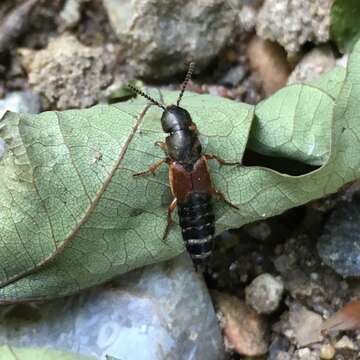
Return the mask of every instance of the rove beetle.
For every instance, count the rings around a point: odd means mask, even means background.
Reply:
[[[207,160],[216,160],[222,165],[236,165],[240,162],[227,162],[215,155],[202,154],[202,147],[198,137],[197,128],[188,111],[179,105],[188,82],[193,72],[194,63],[190,63],[189,68],[181,89],[176,105],[164,106],[137,88],[129,84],[128,87],[164,110],[161,119],[163,131],[169,134],[164,142],[158,141],[154,144],[159,147],[165,152],[166,157],[150,166],[148,170],[133,175],[138,176],[153,174],[159,167],[165,163],[169,165],[169,181],[173,200],[168,208],[167,226],[163,236],[165,240],[172,222],[172,212],[178,206],[178,215],[184,241],[195,267],[206,265],[212,253],[215,228],[215,218],[212,203],[212,195],[217,197],[237,210],[239,208],[226,200],[223,194],[213,187],[208,167]]]

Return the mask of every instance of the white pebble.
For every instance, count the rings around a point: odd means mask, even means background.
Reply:
[[[284,289],[284,285],[281,278],[277,278],[268,273],[264,273],[255,278],[249,286],[245,289],[246,299],[246,303],[252,307],[257,313],[262,314],[269,314],[273,312],[277,309],[282,298],[283,293]]]
[[[333,359],[335,355],[335,351],[334,347],[330,344],[325,344],[321,347],[320,354],[320,358],[325,360],[329,360]]]
[[[343,336],[335,345],[335,348],[338,349],[345,349],[352,350],[354,351],[358,349],[356,347],[352,340],[348,337],[347,336]]]

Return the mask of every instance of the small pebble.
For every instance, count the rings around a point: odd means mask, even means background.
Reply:
[[[243,80],[246,74],[246,70],[244,66],[240,65],[238,65],[238,66],[230,68],[222,78],[219,82],[220,85],[229,86],[235,87],[236,86]]]
[[[267,332],[267,324],[264,318],[260,317],[257,313],[247,306],[244,302],[233,296],[217,292],[214,292],[213,297],[222,319],[221,324],[225,338],[225,345],[228,350],[232,350],[242,355],[251,356],[259,356],[265,354],[268,350],[268,344],[266,336]]]
[[[320,357],[321,359],[330,360],[335,356],[335,351],[334,347],[330,344],[323,344],[320,350]]]
[[[291,359],[291,354],[287,353],[289,352],[284,352],[282,351],[277,354],[276,354],[275,358],[271,359],[268,360],[291,360],[292,358]]]
[[[346,336],[343,336],[335,345],[335,349],[341,349],[355,351],[357,350],[357,348],[356,346],[350,338]]]
[[[301,360],[318,360],[318,356],[308,348],[302,348],[304,349],[299,349],[296,353],[297,356],[296,359]]]
[[[252,307],[257,313],[262,314],[269,314],[275,311],[278,307],[281,300],[284,289],[284,285],[280,277],[276,278],[270,274],[264,273],[255,278],[249,286],[245,289],[246,297],[246,303]]]
[[[322,340],[321,329],[323,322],[322,317],[316,313],[311,311],[299,304],[295,304],[291,306],[289,314],[289,323],[292,329],[291,334],[294,338],[298,346],[302,347]]]
[[[244,228],[247,233],[256,239],[261,241],[265,241],[271,234],[271,229],[269,225],[265,222],[264,221],[260,221],[258,222],[252,223],[245,226]]]
[[[321,75],[329,71],[335,67],[336,63],[335,57],[332,51],[329,47],[319,47],[321,48],[316,48],[311,51],[304,56],[297,65],[291,74],[288,80],[288,84],[302,83],[306,82],[310,82],[316,79]]]
[[[249,32],[253,31],[256,25],[256,15],[257,17],[256,9],[252,6],[248,5],[244,5],[241,9],[238,16],[239,16],[239,20],[240,24],[242,30]]]
[[[279,336],[274,339],[269,348],[268,356],[267,360],[291,360],[290,354],[289,353],[290,343],[287,338],[283,336]]]
[[[65,29],[71,28],[77,25],[81,18],[81,7],[82,3],[87,1],[89,0],[67,0],[65,3],[63,8],[59,15],[60,18],[63,25]]]

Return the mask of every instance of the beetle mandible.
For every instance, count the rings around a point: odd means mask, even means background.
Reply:
[[[234,208],[239,209],[226,199],[222,193],[213,187],[208,166],[207,160],[217,160],[220,165],[238,165],[240,162],[228,162],[215,155],[203,154],[196,125],[187,110],[179,106],[186,87],[192,75],[194,63],[190,63],[189,68],[182,86],[176,105],[165,106],[135,87],[129,84],[128,87],[164,110],[161,119],[163,131],[168,134],[164,142],[158,141],[154,143],[165,152],[166,157],[150,166],[148,170],[133,175],[140,176],[152,174],[163,164],[169,164],[169,181],[172,194],[174,198],[168,208],[167,223],[163,238],[167,236],[172,220],[172,213],[178,206],[178,215],[184,241],[196,269],[200,267],[204,268],[211,256],[214,242],[215,226],[215,218],[212,203],[212,197],[215,196]]]

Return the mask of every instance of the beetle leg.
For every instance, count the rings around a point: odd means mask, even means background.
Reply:
[[[159,167],[165,163],[167,163],[169,162],[168,158],[166,158],[158,161],[152,165],[151,165],[147,171],[142,172],[133,174],[134,177],[141,176],[145,176],[151,174],[155,175],[154,174],[158,169]]]
[[[235,205],[225,198],[225,197],[219,190],[215,189],[213,189],[213,193],[214,197],[215,197],[219,200],[225,203],[235,209],[239,210],[239,207]]]
[[[221,165],[240,165],[241,163],[240,161],[234,162],[229,162],[215,155],[207,154],[203,155],[205,156],[206,160],[216,160]]]
[[[177,198],[174,198],[170,204],[167,211],[167,224],[163,237],[163,241],[166,238],[170,229],[171,223],[172,225],[172,213],[175,209],[177,206]]]
[[[161,141],[157,141],[154,143],[154,147],[155,146],[161,147],[159,148],[164,151],[165,154],[167,154],[167,146],[165,142]]]

